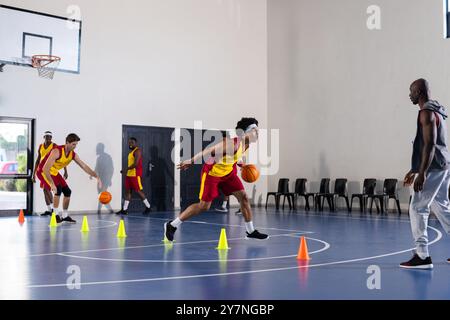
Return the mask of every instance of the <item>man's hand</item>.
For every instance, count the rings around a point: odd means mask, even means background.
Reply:
[[[67,180],[68,179],[68,175],[67,171],[65,171],[63,176],[65,180],[66,179]]]
[[[31,179],[33,183],[36,183],[36,178],[35,173],[32,177],[32,179]]]
[[[414,186],[414,190],[415,192],[419,192],[423,190],[423,186],[425,182],[426,179],[424,174],[418,174],[417,178],[415,179]]]
[[[183,170],[187,170],[189,168],[193,165],[193,162],[191,158],[190,160],[188,160],[184,161],[177,165],[177,169]]]
[[[57,192],[57,188],[53,182],[51,185],[51,190],[53,194],[56,194]]]
[[[406,187],[411,186],[413,184],[416,174],[411,172],[410,170],[405,176],[404,178],[403,185]]]

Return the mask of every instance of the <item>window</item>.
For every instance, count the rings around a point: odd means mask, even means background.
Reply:
[[[29,119],[12,118],[0,117],[0,215],[17,213],[21,208],[28,212],[32,212],[32,186],[31,177],[33,162],[33,143],[32,139],[33,125],[33,120]]]
[[[444,37],[446,38],[450,38],[450,0],[444,0]]]

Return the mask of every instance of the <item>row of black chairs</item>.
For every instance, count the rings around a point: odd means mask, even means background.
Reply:
[[[312,197],[314,209],[322,211],[326,199],[329,209],[336,212],[336,205],[339,198],[345,199],[347,210],[351,213],[354,199],[359,199],[360,211],[363,212],[367,211],[368,204],[370,200],[370,212],[371,214],[374,201],[379,213],[381,208],[382,213],[387,211],[389,199],[394,199],[397,206],[398,213],[401,214],[400,204],[397,191],[398,179],[385,179],[383,185],[383,193],[376,194],[376,188],[377,180],[372,178],[368,178],[364,180],[362,193],[352,194],[350,202],[347,189],[347,179],[343,178],[335,179],[334,192],[330,192],[330,178],[321,179],[319,192],[308,192],[307,183],[309,182],[304,178],[296,179],[294,192],[289,192],[289,179],[283,178],[279,180],[277,192],[268,192],[266,199],[266,210],[268,203],[269,197],[273,196],[275,200],[276,209],[279,209],[281,199],[283,196],[283,210],[287,198],[290,208],[295,210],[298,198],[304,198],[305,202],[305,210],[310,210],[309,201]]]

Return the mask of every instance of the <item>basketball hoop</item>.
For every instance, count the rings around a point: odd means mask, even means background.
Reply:
[[[53,79],[54,73],[58,66],[61,60],[61,58],[56,56],[48,55],[36,55],[32,56],[32,66],[37,69],[38,69],[38,73],[39,77],[45,78],[48,79]]]

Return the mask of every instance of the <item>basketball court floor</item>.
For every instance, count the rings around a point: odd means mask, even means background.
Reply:
[[[124,218],[127,238],[116,238],[120,218],[114,214],[88,215],[90,232],[80,232],[81,224],[61,225],[49,231],[48,218],[29,217],[21,227],[15,218],[2,218],[0,226],[0,242],[10,244],[0,248],[1,282],[7,290],[1,290],[0,299],[93,299],[234,300],[365,299],[447,299],[450,295],[450,269],[447,263],[449,240],[444,238],[440,226],[432,219],[429,229],[434,270],[407,270],[399,268],[398,264],[410,258],[412,247],[408,216],[348,213],[278,211],[270,209],[256,209],[255,220],[256,228],[271,235],[267,241],[245,240],[242,216],[231,213],[225,214],[209,211],[182,225],[171,246],[162,242],[164,222],[174,217],[175,212],[155,212],[148,216],[135,213]],[[305,236],[311,260],[307,262],[296,260],[301,236]],[[216,250],[221,228],[225,228],[228,239],[229,250]],[[370,289],[370,276],[379,267],[379,290]],[[72,286],[70,276],[79,271],[80,288]]]
[[[0,300],[156,300],[204,302],[215,301],[386,300],[450,300],[450,237],[450,214],[447,190],[450,183],[450,162],[448,124],[450,57],[450,0],[343,1],[327,0],[131,0],[127,1],[1,0],[0,5]],[[361,213],[360,208],[334,211],[331,199],[358,194],[360,199],[396,200],[396,208],[404,213]],[[328,211],[277,209],[270,196],[295,200],[300,197],[329,200]],[[432,213],[427,230],[433,267],[426,256],[426,236],[420,236],[432,201]],[[163,235],[165,223],[172,219],[171,228],[178,228],[172,244],[170,231]],[[233,207],[227,214],[213,210],[220,204]],[[235,213],[240,201],[247,218]],[[416,226],[413,232],[407,210],[411,203],[411,217]],[[419,253],[414,255],[414,232]],[[442,226],[434,216],[444,217]]]

